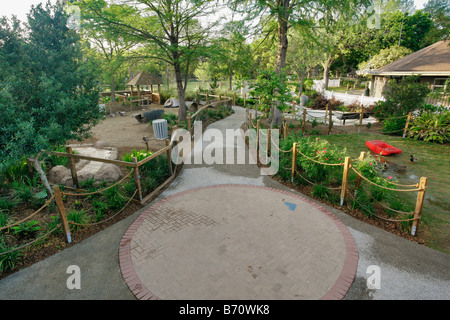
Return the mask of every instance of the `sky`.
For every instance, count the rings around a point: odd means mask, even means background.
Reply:
[[[48,0],[2,0],[2,2],[0,5],[0,16],[5,16],[9,17],[14,14],[22,21],[26,21],[26,15],[30,10],[32,5],[38,4],[42,2],[46,3]],[[415,5],[416,9],[421,9],[428,0],[414,0]],[[50,0],[53,4],[57,0]]]

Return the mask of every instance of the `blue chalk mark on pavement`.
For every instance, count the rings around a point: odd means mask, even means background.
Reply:
[[[288,202],[284,202],[292,212],[293,211],[296,209],[296,204],[295,204]]]

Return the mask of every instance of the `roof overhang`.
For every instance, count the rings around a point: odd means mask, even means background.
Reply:
[[[413,71],[400,71],[396,72],[392,71],[388,72],[378,71],[373,70],[369,71],[366,71],[366,73],[371,75],[378,76],[409,76],[413,75],[422,76],[450,76],[450,71],[425,71],[421,72]]]

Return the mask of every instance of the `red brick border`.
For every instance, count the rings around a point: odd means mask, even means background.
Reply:
[[[342,234],[346,248],[346,255],[343,268],[339,277],[333,286],[320,300],[339,300],[344,298],[355,278],[359,257],[358,251],[355,240],[344,223],[335,216],[331,211],[317,203],[305,197],[286,191],[263,186],[236,184],[221,184],[190,189],[173,195],[163,199],[148,208],[135,220],[124,234],[120,242],[119,251],[119,263],[122,275],[127,285],[137,299],[144,300],[159,300],[159,298],[146,288],[137,275],[132,262],[130,244],[134,234],[144,220],[150,215],[152,211],[174,198],[193,192],[206,189],[230,187],[237,187],[256,188],[274,191],[280,193],[295,197],[311,205],[325,214],[332,219]]]

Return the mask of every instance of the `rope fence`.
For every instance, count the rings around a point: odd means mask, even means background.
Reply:
[[[257,159],[259,162],[260,150],[263,146],[263,155],[268,159],[271,147],[273,146],[286,154],[292,152],[291,161],[291,167],[280,166],[283,170],[287,170],[291,172],[291,183],[296,175],[310,184],[315,186],[319,185],[306,177],[297,169],[299,157],[302,157],[307,160],[323,166],[332,167],[342,167],[342,181],[340,186],[335,187],[327,186],[321,183],[320,185],[330,190],[340,190],[340,206],[344,205],[347,194],[350,194],[357,203],[371,215],[386,221],[397,222],[412,222],[411,235],[416,235],[417,230],[422,210],[427,181],[426,177],[421,177],[419,183],[413,184],[402,184],[386,180],[387,186],[376,183],[365,176],[355,168],[356,167],[350,163],[364,160],[365,156],[365,152],[361,152],[360,158],[352,159],[349,157],[345,157],[345,161],[341,163],[327,163],[314,159],[301,151],[298,147],[298,143],[294,142],[292,146],[289,150],[284,150],[274,143],[270,129],[265,132],[261,130],[259,120],[257,120],[257,125],[254,127],[250,114],[247,125],[250,128],[256,128],[256,149]],[[380,206],[387,210],[400,214],[407,215],[414,215],[414,218],[406,219],[392,219],[379,216],[368,210],[358,200],[354,195],[361,184],[362,180],[378,188],[392,192],[417,192],[415,212],[407,212],[391,208],[379,202]],[[356,176],[354,192],[350,192],[349,187],[349,173],[351,170]],[[266,136],[265,140],[271,140],[266,145],[261,145],[261,137]],[[287,126],[282,126],[284,132],[282,135],[286,140],[287,134]],[[389,187],[390,185],[395,186],[400,188]],[[366,192],[368,191],[363,187]]]

